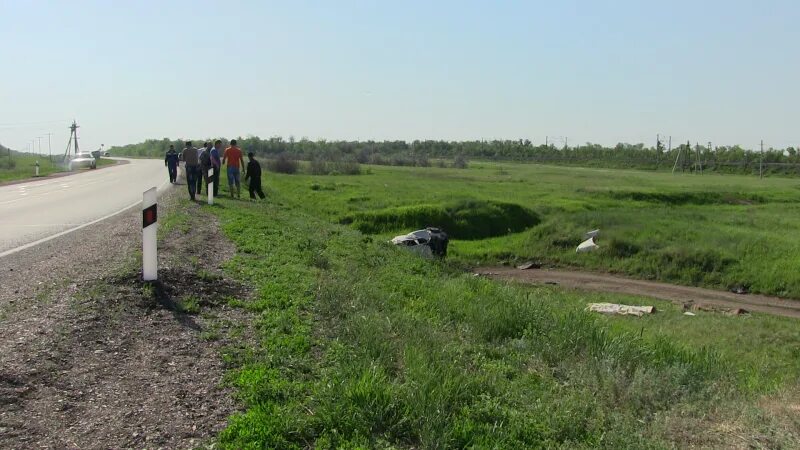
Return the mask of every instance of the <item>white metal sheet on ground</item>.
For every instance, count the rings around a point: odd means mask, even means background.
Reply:
[[[576,250],[577,253],[587,252],[595,250],[600,247],[594,242],[594,237],[590,237],[590,238],[586,240],[579,245]]]
[[[606,314],[641,316],[645,314],[651,314],[654,310],[654,306],[640,306],[626,305],[607,303],[589,303],[587,309],[587,310]]]

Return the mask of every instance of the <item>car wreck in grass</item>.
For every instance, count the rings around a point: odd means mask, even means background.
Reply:
[[[449,240],[448,234],[439,228],[429,227],[425,229],[414,231],[405,235],[400,235],[393,238],[389,242],[399,247],[401,247],[425,257],[431,258],[435,257],[442,258],[446,257]]]

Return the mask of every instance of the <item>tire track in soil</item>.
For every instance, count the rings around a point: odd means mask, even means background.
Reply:
[[[800,318],[800,301],[753,294],[737,294],[730,292],[626,278],[605,274],[553,269],[535,269],[523,270],[511,267],[482,267],[472,270],[476,274],[495,279],[533,284],[553,284],[572,289],[649,297],[669,301],[675,304],[688,307],[699,305],[723,309],[742,309],[787,317]]]

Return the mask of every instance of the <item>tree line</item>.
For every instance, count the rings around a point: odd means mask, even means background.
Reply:
[[[761,166],[768,173],[800,174],[800,156],[796,148],[777,149],[769,148],[762,153],[750,151],[737,145],[708,147],[703,145],[682,144],[671,149],[648,147],[641,143],[635,144],[620,143],[612,147],[589,143],[575,146],[533,145],[530,140],[453,141],[429,140],[360,141],[295,139],[278,137],[264,138],[253,136],[237,139],[241,148],[262,157],[272,159],[281,156],[310,161],[318,160],[353,161],[362,164],[377,164],[427,166],[434,160],[472,159],[498,161],[531,162],[606,168],[627,168],[651,170],[712,171],[732,173],[757,173]],[[112,156],[161,157],[172,144],[178,149],[183,148],[183,140],[151,139],[140,143],[110,148]],[[199,146],[205,140],[193,140]]]

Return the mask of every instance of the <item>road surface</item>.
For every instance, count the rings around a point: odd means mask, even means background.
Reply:
[[[100,169],[82,171],[73,175],[14,184],[0,187],[0,257],[6,257],[23,249],[97,222],[140,204],[143,191],[155,186],[162,190],[169,186],[168,176],[162,160],[127,160],[128,163]]]

